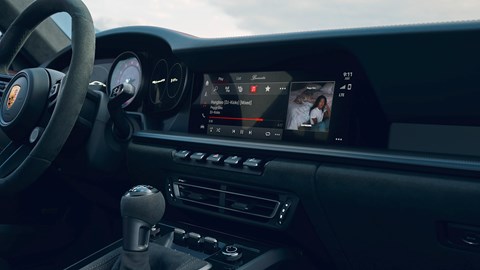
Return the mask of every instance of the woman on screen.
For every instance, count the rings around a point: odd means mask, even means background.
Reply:
[[[331,114],[330,108],[327,103],[327,99],[324,95],[320,95],[315,101],[313,105],[310,109],[310,125],[311,123],[313,129],[318,129],[322,127],[322,122],[323,122],[329,118],[330,118],[330,112]]]

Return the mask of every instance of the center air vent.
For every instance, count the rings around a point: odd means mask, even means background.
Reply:
[[[245,219],[256,222],[275,224],[276,228],[283,223],[277,221],[280,216],[283,220],[285,216],[281,211],[285,212],[284,208],[284,204],[291,205],[293,200],[291,195],[267,191],[260,191],[249,188],[189,179],[177,179],[169,183],[170,198],[174,204],[186,207],[220,214],[231,217]]]

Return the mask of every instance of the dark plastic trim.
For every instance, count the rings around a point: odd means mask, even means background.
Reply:
[[[344,161],[360,161],[367,162],[372,165],[380,163],[384,164],[409,166],[407,168],[417,168],[422,167],[453,170],[458,171],[467,171],[476,173],[480,173],[480,160],[472,157],[459,158],[455,157],[430,154],[424,154],[406,153],[393,151],[369,150],[356,150],[332,148],[327,146],[323,147],[317,147],[289,144],[288,143],[280,144],[241,141],[224,139],[212,138],[198,136],[157,133],[141,131],[134,134],[133,139],[133,143],[146,143],[161,144],[173,146],[181,145],[183,150],[187,145],[209,146],[224,147],[246,149],[250,149],[280,157],[292,157],[300,154],[303,159],[318,160],[325,159],[331,162],[335,159],[341,159]]]

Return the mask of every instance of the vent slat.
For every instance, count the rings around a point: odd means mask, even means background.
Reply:
[[[271,193],[261,192],[235,187],[235,188],[224,185],[203,184],[203,183],[182,180],[173,183],[176,198],[183,201],[188,205],[192,206],[196,206],[218,212],[222,212],[227,211],[233,214],[237,214],[257,220],[260,218],[266,221],[275,217],[278,211],[280,204],[277,194]]]

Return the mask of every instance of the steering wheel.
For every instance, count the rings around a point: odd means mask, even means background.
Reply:
[[[21,13],[17,19],[12,23],[0,41],[0,73],[8,74],[8,69],[18,52],[37,25],[50,16],[59,12],[66,12],[72,17],[72,55],[70,65],[67,74],[43,68],[33,68],[20,71],[11,80],[4,92],[0,104],[0,125],[4,133],[12,140],[0,153],[0,194],[20,191],[35,181],[50,165],[62,148],[75,124],[86,96],[89,80],[93,67],[95,48],[95,33],[91,16],[86,6],[79,0],[37,0]]]

